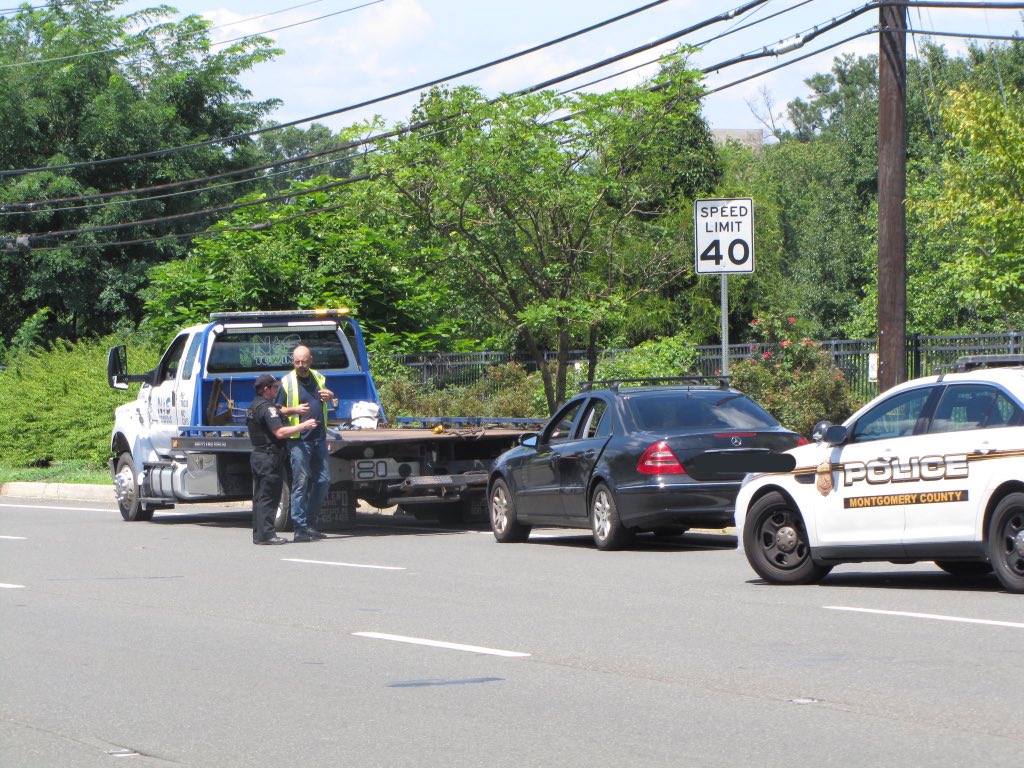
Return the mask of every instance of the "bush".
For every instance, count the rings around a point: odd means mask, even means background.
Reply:
[[[109,447],[115,407],[133,398],[131,393],[109,388],[106,379],[106,357],[108,348],[122,341],[110,338],[70,343],[58,340],[48,349],[35,348],[13,356],[0,374],[0,410],[5,416],[0,422],[0,453],[5,465],[16,467],[46,467],[60,463],[83,462],[86,467],[102,468],[110,454]],[[155,364],[160,352],[144,349],[131,356],[133,371],[144,371]]]
[[[762,350],[752,346],[753,356],[734,365],[731,370],[730,383],[761,404],[786,427],[809,437],[815,424],[824,418],[837,423],[844,420],[855,410],[856,404],[841,370],[834,366],[830,355],[820,344],[798,333],[796,318],[791,316],[766,316],[755,319],[752,324],[755,334],[768,346]]]

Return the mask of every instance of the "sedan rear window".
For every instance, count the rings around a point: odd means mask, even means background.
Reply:
[[[638,397],[625,397],[626,403],[639,429],[653,431],[694,428],[739,429],[774,428],[779,423],[761,407],[742,394],[725,392],[680,393],[679,391],[654,394],[648,392]]]

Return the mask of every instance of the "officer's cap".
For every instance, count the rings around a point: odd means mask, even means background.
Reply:
[[[276,383],[277,379],[271,374],[262,374],[255,380],[254,389],[257,394],[261,394],[264,389]]]

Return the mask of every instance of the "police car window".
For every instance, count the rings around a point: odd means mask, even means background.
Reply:
[[[946,388],[938,404],[929,429],[931,433],[952,432],[984,428],[988,422],[998,391],[992,387],[984,385],[969,384],[965,385],[953,385]]]
[[[607,407],[606,401],[596,398],[590,404],[584,417],[580,433],[582,438],[594,438],[600,436],[602,423],[603,422]],[[602,430],[606,434],[608,430]]]
[[[912,435],[916,425],[933,390],[930,386],[900,393],[881,402],[858,419],[853,429],[852,442],[863,442]]]
[[[986,424],[986,428],[994,428],[1010,426],[1018,426],[1024,424],[1024,410],[1001,392],[997,392],[995,399]]]
[[[546,430],[544,436],[546,442],[551,443],[565,442],[571,438],[571,428],[576,416],[585,401],[581,400],[571,404],[559,413],[555,420]]]

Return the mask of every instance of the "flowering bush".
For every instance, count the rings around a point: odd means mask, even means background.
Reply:
[[[837,423],[848,417],[855,408],[855,402],[841,370],[834,366],[830,355],[822,345],[798,333],[796,316],[761,316],[751,322],[755,335],[762,343],[751,345],[751,357],[734,365],[730,371],[730,384],[761,404],[786,427],[809,437],[815,424],[823,418]]]

